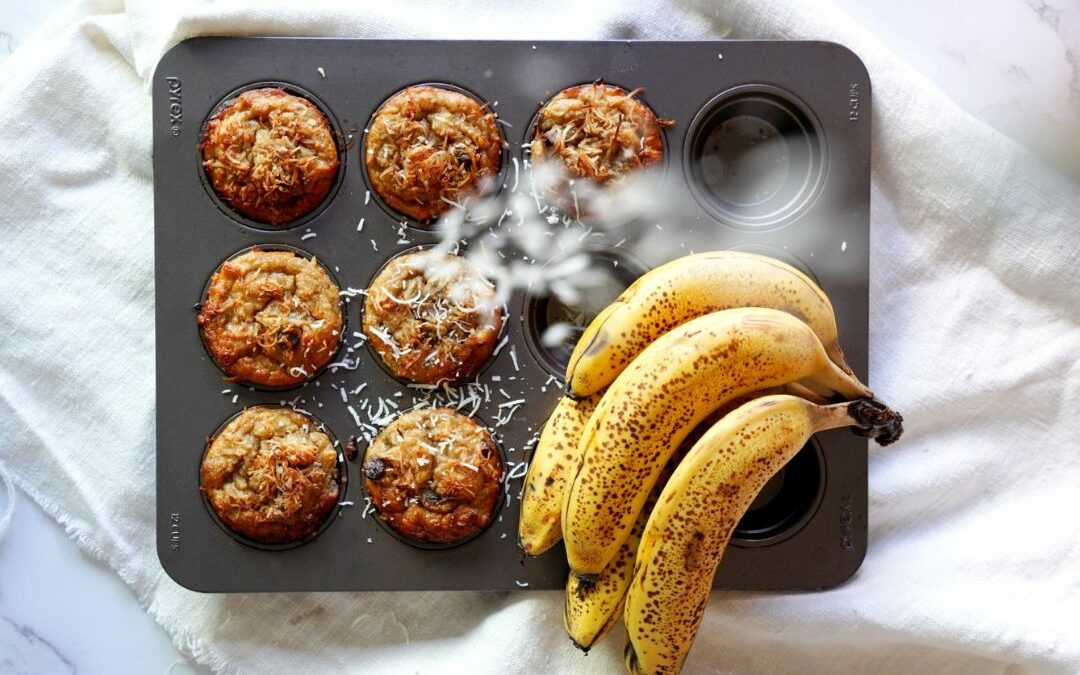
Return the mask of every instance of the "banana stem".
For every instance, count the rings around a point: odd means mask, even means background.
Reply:
[[[874,439],[879,445],[886,446],[898,440],[903,432],[903,416],[877,400],[866,398],[853,401],[847,405],[848,414],[854,420],[856,427],[852,430],[859,435]]]
[[[844,427],[852,427],[852,431],[858,435],[874,439],[879,445],[886,446],[898,440],[903,432],[903,416],[879,402],[869,398],[860,398],[850,402],[812,407],[813,427],[815,432]]]
[[[816,391],[823,387],[827,388],[847,401],[860,398],[873,398],[875,394],[863,384],[852,376],[846,373],[829,360],[820,371],[801,383],[808,384],[812,380]]]
[[[823,385],[819,382],[814,381],[814,378],[807,378],[800,381],[784,385],[790,394],[798,396],[819,405],[825,405],[829,403],[829,400],[837,395],[836,391],[829,387]]]

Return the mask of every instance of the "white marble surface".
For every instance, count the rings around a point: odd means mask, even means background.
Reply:
[[[976,118],[1003,132],[1075,177],[1080,177],[1080,0],[911,0],[896,2],[889,0],[833,0]]]
[[[1007,134],[1066,171],[1080,177],[1080,0],[954,0],[946,4],[934,0],[835,0],[975,117]],[[113,573],[81,553],[58,526],[24,495],[18,495],[14,522],[0,544],[0,673],[180,673],[205,672],[178,654],[166,635],[139,607],[135,597]],[[0,62],[60,3],[55,0],[0,0]]]

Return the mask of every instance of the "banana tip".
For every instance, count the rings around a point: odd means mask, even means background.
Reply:
[[[527,556],[531,556],[537,555],[530,551],[519,535],[517,541],[517,545],[520,551]]]
[[[895,442],[903,435],[903,418],[900,413],[873,399],[863,398],[851,402],[848,407],[848,413],[857,425],[853,430],[859,435],[874,439],[879,445],[886,446]]]

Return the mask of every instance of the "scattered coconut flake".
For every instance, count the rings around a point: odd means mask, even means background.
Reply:
[[[339,368],[347,370],[356,370],[360,364],[360,358],[356,357],[355,361],[351,361],[347,358],[340,361],[328,364],[327,368],[333,373]]]
[[[323,67],[320,66],[316,68],[322,78],[325,79],[326,77],[325,71]]]
[[[301,240],[305,240],[316,237],[318,233],[312,232],[308,232],[300,237]]]
[[[361,218],[357,226],[356,231],[358,232],[362,232],[364,227],[365,219],[366,218]]]
[[[528,469],[528,462],[520,462],[513,466],[507,475],[507,481],[523,478],[526,474]]]

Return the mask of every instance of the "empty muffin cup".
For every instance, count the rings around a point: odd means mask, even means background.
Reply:
[[[790,222],[802,214],[817,195],[824,175],[825,147],[819,127],[808,108],[790,93],[768,85],[743,85],[721,93],[704,105],[690,125],[684,155],[684,169],[693,195],[709,214],[725,224],[756,230],[774,228]]]
[[[794,535],[811,519],[820,504],[825,485],[825,467],[823,454],[816,440],[812,439],[787,465],[764,486],[736,527],[732,536],[732,543],[737,546],[752,547],[773,545]]]
[[[647,267],[641,262],[619,249],[595,248],[564,258],[557,258],[546,264],[550,268],[564,265],[567,271],[565,275],[556,275],[554,280],[547,288],[530,288],[525,295],[522,319],[526,342],[533,355],[544,368],[558,377],[563,377],[574,347],[589,323],[639,277],[647,271]]]

